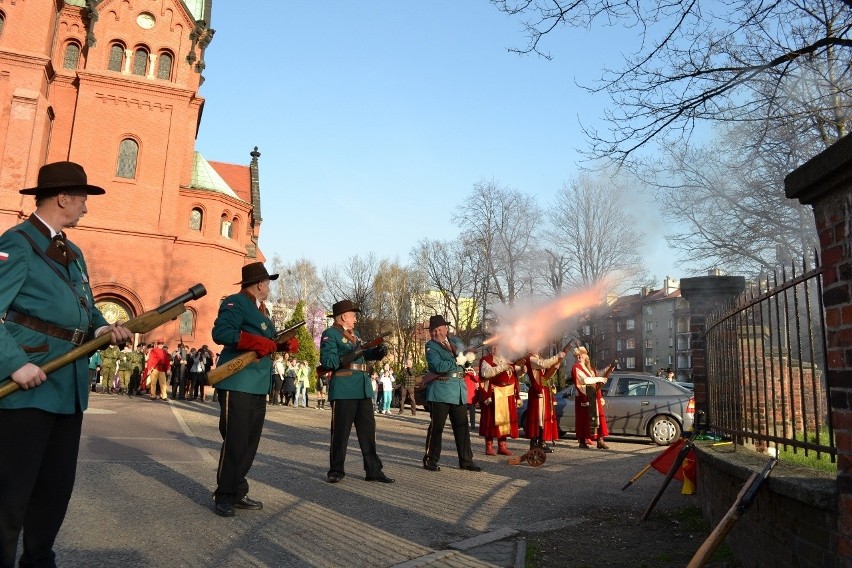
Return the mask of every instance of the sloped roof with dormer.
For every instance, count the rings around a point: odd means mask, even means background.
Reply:
[[[224,194],[237,199],[242,199],[229,185],[216,170],[197,150],[194,154],[194,160],[190,187],[197,189],[204,189],[213,191]]]

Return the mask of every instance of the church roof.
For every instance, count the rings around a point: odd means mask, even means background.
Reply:
[[[250,167],[241,165],[214,161],[209,161],[209,163],[240,199],[250,203],[252,202],[251,189],[251,176]]]
[[[183,4],[192,16],[194,20],[205,20],[209,23],[209,14],[205,15],[205,10],[206,0],[183,0]],[[64,4],[85,8],[87,4],[85,0],[66,0]]]
[[[194,155],[194,160],[190,187],[198,189],[205,189],[221,193],[237,199],[247,200],[239,196],[230,186],[217,171],[197,150]]]

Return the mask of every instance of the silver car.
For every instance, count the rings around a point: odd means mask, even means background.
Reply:
[[[611,435],[628,435],[647,436],[656,444],[666,446],[677,440],[682,432],[691,430],[694,422],[695,404],[693,393],[677,384],[650,374],[617,372],[611,375],[603,388],[607,424]],[[554,396],[560,433],[575,432],[575,387],[571,385]],[[524,429],[526,424],[525,416],[527,405],[526,399],[519,410],[520,425]]]

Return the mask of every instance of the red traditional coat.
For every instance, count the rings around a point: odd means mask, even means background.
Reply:
[[[594,372],[577,362],[572,369],[572,376],[577,394],[575,398],[575,429],[577,441],[601,439],[609,434],[604,409],[604,403],[602,393],[600,389],[595,390],[595,402],[598,412],[599,426],[594,431],[590,422],[589,405],[589,399],[586,392],[585,378],[595,376]]]
[[[517,404],[520,399],[519,383],[512,362],[490,354],[481,359],[479,365],[479,373],[480,379],[479,396],[481,412],[480,425],[480,435],[487,438],[504,438],[508,437],[517,438],[519,434],[517,414]]]
[[[545,442],[559,440],[559,429],[553,401],[553,394],[548,382],[544,380],[544,376],[547,371],[561,362],[561,358],[555,356],[547,359],[543,359],[537,356],[531,356],[527,361],[527,374],[530,379],[528,403],[525,426],[527,435],[531,438],[540,438]]]

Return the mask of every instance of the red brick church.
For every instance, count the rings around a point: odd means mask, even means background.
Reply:
[[[0,0],[0,231],[24,220],[34,209],[34,198],[18,194],[20,188],[35,186],[40,165],[65,159],[84,165],[91,183],[104,187],[107,195],[90,197],[88,213],[68,236],[85,250],[96,302],[109,321],[134,317],[179,295],[200,281],[209,295],[187,304],[191,311],[140,339],[147,341],[163,336],[171,348],[181,339],[189,346],[212,345],[211,330],[221,297],[236,290],[242,265],[263,258],[257,246],[261,221],[257,147],[247,166],[208,161],[195,151],[194,144],[205,104],[198,91],[203,81],[204,53],[215,32],[209,26],[212,0],[48,0],[30,1]]]

